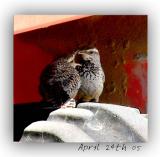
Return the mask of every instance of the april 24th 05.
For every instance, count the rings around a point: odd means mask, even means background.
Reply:
[[[101,144],[97,143],[99,144],[91,144],[93,145],[89,144],[80,144],[78,148],[78,151],[84,151],[82,152],[91,151],[98,151],[102,150],[111,151],[140,151],[142,148],[142,146],[137,144],[132,145],[122,144]]]

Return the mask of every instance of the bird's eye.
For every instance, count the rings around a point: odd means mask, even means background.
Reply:
[[[91,54],[92,54],[95,52],[93,51],[88,52]]]

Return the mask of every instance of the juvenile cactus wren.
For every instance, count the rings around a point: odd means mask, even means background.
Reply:
[[[39,89],[40,93],[43,98],[43,102],[46,102],[47,104],[55,109],[57,109],[61,107],[66,102],[70,99],[72,99],[76,96],[81,83],[80,77],[75,67],[77,65],[74,61],[75,54],[65,58],[61,58],[57,60],[52,62],[48,65],[46,67],[42,73],[40,77],[40,84]]]
[[[99,101],[99,98],[103,90],[103,86],[105,81],[105,75],[104,73],[101,65],[99,51],[95,48],[91,48],[93,49],[81,50],[75,52],[75,53],[79,63],[82,65],[80,66],[76,66],[77,71],[78,71],[81,78],[81,85],[77,95],[78,103],[81,102],[90,102],[88,101],[97,102]]]

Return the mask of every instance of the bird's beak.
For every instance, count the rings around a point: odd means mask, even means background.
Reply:
[[[78,55],[85,54],[83,52],[79,51],[77,53]]]
[[[90,57],[91,56],[86,53],[82,51],[80,51],[76,54],[83,56],[81,57],[85,60],[91,60]]]
[[[74,52],[74,55],[77,55],[79,52],[79,50],[78,50]]]
[[[68,58],[67,62],[69,63],[72,62],[75,58],[75,54],[73,54]]]

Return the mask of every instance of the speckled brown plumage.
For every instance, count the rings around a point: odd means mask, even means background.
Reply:
[[[48,103],[49,104],[54,108],[59,108],[68,100],[75,97],[77,93],[80,86],[80,81],[81,83],[80,77],[77,71],[74,67],[75,66],[74,62],[74,58],[73,56],[71,57],[63,58],[57,59],[59,60],[54,61],[48,65],[47,66],[42,73],[40,79],[40,93],[43,99],[43,101]]]
[[[77,66],[76,68],[81,78],[81,86],[77,95],[78,102],[86,102],[91,101],[98,102],[99,100],[99,98],[103,90],[103,85],[105,80],[105,76],[101,65],[99,51],[95,48],[91,48],[93,49],[81,50],[76,52],[76,56],[82,59],[79,59],[81,66]],[[82,57],[79,57],[80,56]]]

